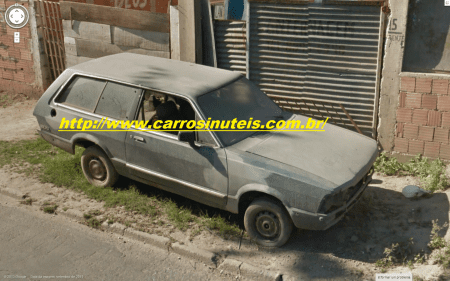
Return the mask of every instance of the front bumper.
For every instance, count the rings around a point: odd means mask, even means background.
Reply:
[[[347,203],[347,204],[339,208],[328,214],[313,213],[294,208],[289,208],[288,210],[291,216],[294,225],[298,228],[312,230],[325,230],[329,228],[341,220],[350,209],[361,199],[362,195],[371,181],[372,174],[369,174],[363,184],[360,188],[355,194]]]

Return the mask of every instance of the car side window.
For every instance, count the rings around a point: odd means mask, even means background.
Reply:
[[[140,94],[141,89],[134,87],[108,81],[98,102],[98,104],[95,110],[95,113],[101,115],[121,120],[133,119],[131,115],[134,111],[135,106]]]
[[[73,80],[68,87],[65,88],[61,94],[57,98],[56,102],[67,105],[93,112],[97,103],[98,99],[101,94],[106,82],[101,80],[87,77],[76,76]]]
[[[214,146],[216,145],[216,143],[213,138],[210,132],[206,131],[196,131],[197,137],[197,142],[203,144]],[[196,121],[199,122],[197,121],[201,120],[199,116],[196,113]]]

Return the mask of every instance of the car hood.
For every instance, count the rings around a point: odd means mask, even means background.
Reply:
[[[370,138],[352,131],[336,126],[330,124],[326,124],[322,132],[305,131],[301,132],[292,130],[286,131],[271,131],[265,134],[249,138],[236,147],[241,150],[297,168],[326,180],[330,184],[322,188],[332,189],[354,185],[363,177],[371,167],[378,154],[377,145],[376,141]],[[307,125],[308,117],[299,115],[295,115],[289,120],[300,120],[303,125]]]

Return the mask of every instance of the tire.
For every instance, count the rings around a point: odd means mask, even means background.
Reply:
[[[116,182],[118,178],[118,174],[110,160],[103,150],[97,146],[89,146],[83,153],[81,159],[81,164],[83,173],[86,178],[92,185],[100,187],[107,187],[111,186]]]
[[[247,209],[244,216],[244,224],[248,234],[257,244],[267,247],[281,247],[288,241],[293,229],[293,224],[289,215],[285,209],[273,200],[266,198],[256,198]]]

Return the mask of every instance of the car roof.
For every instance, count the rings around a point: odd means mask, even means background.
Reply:
[[[187,96],[194,98],[198,96],[224,86],[243,76],[238,72],[225,70],[181,61],[149,56],[130,53],[121,53],[114,55],[106,56],[88,61],[71,67],[69,69],[91,75],[98,76],[158,90],[170,92]]]

